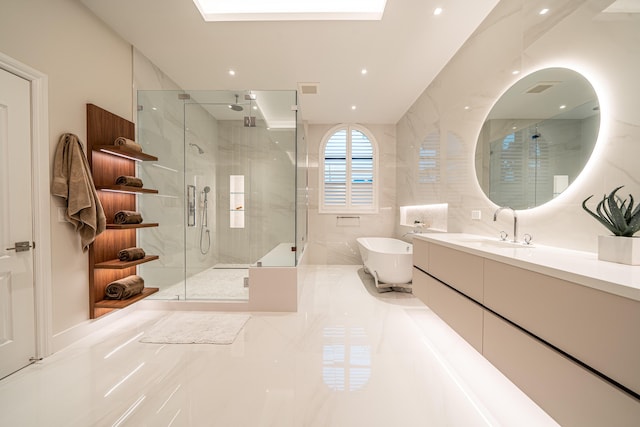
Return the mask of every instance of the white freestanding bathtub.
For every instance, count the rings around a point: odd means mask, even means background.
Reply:
[[[412,278],[412,263],[413,245],[398,239],[379,237],[361,237],[356,239],[358,244],[361,256],[365,267],[365,271],[371,274],[374,278],[378,289],[389,288],[400,288],[404,290],[412,289],[410,285]]]

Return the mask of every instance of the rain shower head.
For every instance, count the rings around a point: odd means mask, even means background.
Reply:
[[[229,104],[229,106],[228,107],[234,111],[243,111],[243,107],[242,106],[238,104],[238,99],[239,97],[236,93],[235,98],[236,100],[234,104]]]
[[[199,154],[204,154],[204,150],[198,145],[194,143],[189,143],[189,146],[195,147],[198,151]]]

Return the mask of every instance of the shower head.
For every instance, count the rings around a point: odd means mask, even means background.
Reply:
[[[189,146],[196,147],[196,150],[197,148],[199,154],[204,154],[204,150],[198,145],[194,143],[189,143]]]
[[[236,93],[235,98],[236,100],[234,104],[229,104],[229,106],[228,107],[234,111],[243,111],[243,107],[238,104],[238,97],[239,97]]]

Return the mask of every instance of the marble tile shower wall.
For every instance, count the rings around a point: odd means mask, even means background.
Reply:
[[[295,173],[295,129],[283,130],[267,130],[263,121],[259,120],[257,127],[245,128],[242,121],[218,121],[217,150],[215,166],[219,190],[216,194],[217,230],[216,241],[220,248],[218,262],[226,264],[253,264],[280,243],[290,243],[294,247],[295,235]],[[245,228],[229,228],[229,179],[230,175],[245,175]]]
[[[154,139],[153,153],[161,159],[156,163],[140,165],[142,179],[160,191],[160,196],[140,196],[139,209],[154,222],[160,222],[160,227],[142,230],[139,234],[140,245],[150,253],[159,254],[161,260],[141,266],[141,271],[148,279],[161,286],[180,282],[185,264],[187,277],[218,264],[252,264],[280,243],[290,242],[293,247],[295,227],[295,168],[294,164],[295,136],[294,131],[280,132],[276,143],[270,139],[276,131],[267,131],[264,126],[246,129],[241,121],[218,121],[198,105],[186,104],[186,133],[182,129],[182,102],[176,106],[176,92],[144,92],[144,96],[161,96],[167,101],[147,118],[145,113],[140,114],[141,140]],[[245,191],[244,200],[245,228],[230,228],[229,175],[245,175]],[[207,254],[201,254],[201,230],[203,206],[203,190],[207,185],[210,189],[208,196],[208,227],[210,231],[210,248]],[[188,184],[196,187],[196,209],[195,226],[185,228],[185,189]],[[182,154],[183,138],[186,142],[186,151]],[[203,149],[203,154],[194,146],[188,144],[194,144]]]
[[[602,118],[601,130],[595,151],[585,170],[568,190],[552,202],[539,208],[519,212],[520,231],[533,234],[537,243],[595,252],[598,234],[607,234],[604,228],[582,211],[580,204],[587,196],[594,194],[598,197],[618,185],[625,185],[624,194],[640,194],[640,96],[640,80],[636,77],[640,65],[640,14],[601,14],[612,1],[598,0],[566,0],[555,2],[550,6],[546,1],[502,0],[437,77],[419,97],[397,124],[397,206],[437,203],[449,203],[448,228],[450,232],[466,232],[494,236],[511,222],[507,214],[496,223],[492,222],[492,215],[497,206],[487,199],[477,183],[474,166],[475,145],[485,117],[499,96],[519,78],[511,73],[519,69],[521,76],[544,67],[561,66],[578,70],[591,81],[599,95]],[[435,180],[423,180],[418,162],[421,147],[435,147],[438,151],[438,172]],[[471,220],[471,210],[481,210],[482,220]],[[544,16],[537,14],[542,7],[552,7],[550,13]]]
[[[396,142],[395,127],[391,125],[364,125],[373,135],[378,145],[379,153],[379,212],[375,214],[360,214],[358,219],[339,220],[336,214],[320,214],[318,209],[320,184],[318,167],[320,145],[324,136],[334,125],[309,125],[307,134],[309,154],[309,240],[306,255],[310,264],[362,264],[356,238],[363,236],[392,237],[394,225],[398,220],[396,197]]]

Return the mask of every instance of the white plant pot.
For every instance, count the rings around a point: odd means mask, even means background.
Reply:
[[[609,235],[605,236],[601,235],[598,238],[598,259],[601,260],[631,265],[640,265],[640,237],[624,237]]]

